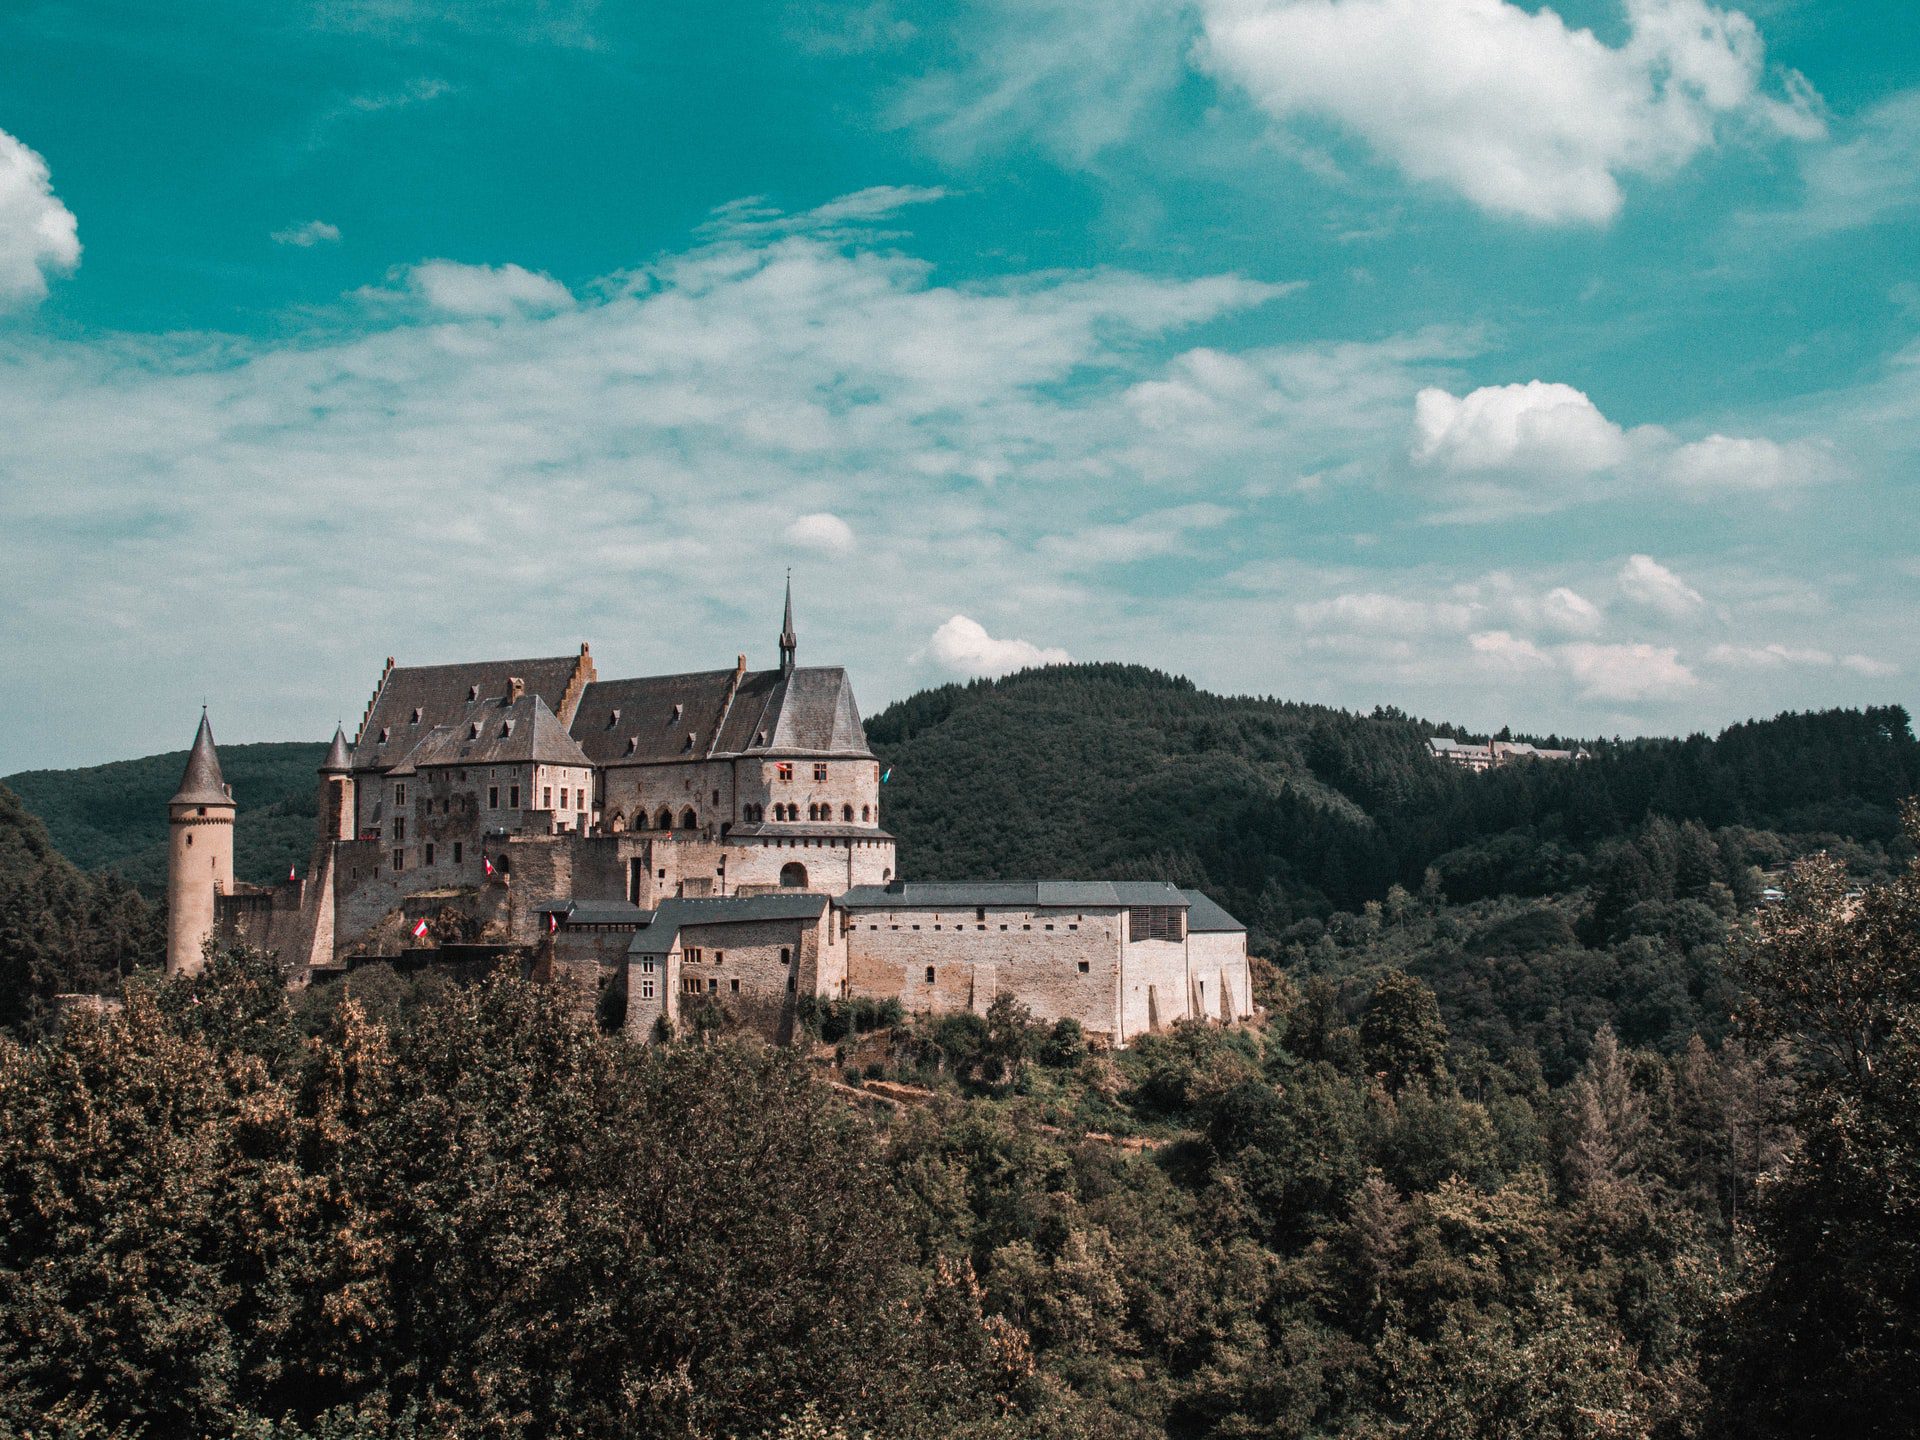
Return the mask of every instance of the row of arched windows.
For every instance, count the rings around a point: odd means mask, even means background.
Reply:
[[[671,807],[663,807],[650,825],[644,812],[635,817],[634,830],[648,830],[673,831],[677,822]],[[772,806],[772,818],[777,822],[799,822],[800,806],[793,803],[779,803]],[[807,806],[807,818],[812,821],[829,822],[834,819],[834,807],[827,803],[814,803]],[[742,819],[748,822],[763,822],[767,817],[767,807],[755,803],[742,806]],[[686,807],[680,814],[677,823],[679,829],[697,829],[700,823],[694,807]],[[616,834],[624,829],[624,816],[617,810],[609,819],[609,828]],[[854,823],[856,810],[850,803],[840,806],[840,819],[845,823]],[[872,806],[861,805],[858,812],[859,822],[870,823],[872,816]]]

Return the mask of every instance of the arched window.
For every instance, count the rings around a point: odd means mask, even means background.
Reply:
[[[863,823],[870,821],[870,806],[863,804],[860,811],[860,818]]]
[[[625,825],[623,813],[616,809],[609,822],[610,833],[618,834],[623,832]]]
[[[689,806],[683,812],[681,818],[682,827],[689,830],[697,828],[698,822],[696,812]]]
[[[807,873],[804,866],[796,862],[790,862],[782,867],[780,874],[780,884],[782,888],[806,889],[808,881]]]
[[[673,827],[673,819],[671,809],[663,808],[657,819],[657,828],[664,831],[671,831]]]
[[[850,803],[843,805],[843,821],[849,823],[853,822],[854,816],[853,808]]]

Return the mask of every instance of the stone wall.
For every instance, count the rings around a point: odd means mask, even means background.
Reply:
[[[988,907],[943,910],[849,909],[847,924],[847,993],[877,999],[897,997],[909,1012],[982,1011],[1002,992],[1010,993],[1045,1022],[1071,1017],[1092,1034],[1114,1036],[1124,913],[1114,909],[1076,911]]]
[[[1207,932],[1190,935],[1191,967],[1196,980],[1196,991],[1204,981],[1204,993],[1196,995],[1197,1007],[1210,1018],[1230,1022],[1248,1019],[1252,1014],[1251,977],[1244,932]]]

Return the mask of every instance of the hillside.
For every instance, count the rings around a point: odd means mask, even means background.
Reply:
[[[1920,789],[1920,750],[1900,708],[1785,715],[1732,727],[1716,738],[1585,742],[1594,758],[1577,764],[1527,764],[1480,776],[1432,760],[1424,742],[1441,729],[1388,710],[1364,715],[1270,699],[1211,695],[1178,678],[1128,665],[1056,667],[924,692],[870,717],[869,738],[892,773],[882,811],[900,840],[902,873],[939,878],[1079,875],[1096,878],[1163,874],[1207,889],[1268,937],[1297,921],[1382,898],[1393,883],[1418,888],[1432,866],[1451,900],[1555,892],[1582,881],[1604,844],[1630,835],[1655,814],[1742,832],[1743,860],[1765,863],[1816,848],[1845,850],[1857,864],[1877,872],[1899,840],[1898,802]]]
[[[165,886],[167,833],[166,804],[178,787],[188,753],[183,750],[75,770],[21,772],[1,780],[40,818],[61,854],[85,870],[118,873],[149,895],[158,896]],[[289,743],[221,745],[220,764],[236,800],[235,874],[239,880],[265,884],[284,878],[290,865],[305,865],[313,842],[317,767],[325,752],[325,744]]]

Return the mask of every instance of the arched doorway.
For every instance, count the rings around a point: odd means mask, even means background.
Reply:
[[[804,890],[808,884],[808,878],[805,866],[797,862],[789,862],[783,866],[780,875],[780,887]]]

